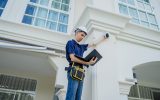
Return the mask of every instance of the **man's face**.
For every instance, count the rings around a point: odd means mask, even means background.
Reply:
[[[79,42],[83,40],[84,37],[85,39],[86,34],[83,32],[77,32],[75,36],[77,41]]]

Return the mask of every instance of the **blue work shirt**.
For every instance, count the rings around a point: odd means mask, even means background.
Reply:
[[[74,39],[70,40],[69,40],[66,45],[66,58],[70,65],[71,62],[72,64],[72,62],[69,55],[72,54],[77,55],[75,56],[83,57],[83,53],[87,50],[88,44],[81,44],[77,43]]]

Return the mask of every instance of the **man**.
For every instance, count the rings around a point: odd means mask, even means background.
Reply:
[[[96,43],[92,44],[79,44],[79,42],[80,42],[84,39],[87,34],[86,28],[84,27],[80,27],[75,30],[75,39],[69,40],[66,45],[66,58],[69,63],[69,68],[67,69],[68,85],[66,97],[66,100],[81,100],[82,91],[83,87],[83,80],[77,80],[72,78],[70,72],[71,72],[71,68],[73,63],[77,63],[81,65],[82,69],[83,67],[83,65],[90,65],[95,63],[97,59],[98,58],[93,58],[89,61],[87,62],[80,59],[75,56],[83,57],[83,53],[88,49],[86,48],[93,47],[94,47],[100,43],[104,40],[110,36],[107,34],[100,40]]]

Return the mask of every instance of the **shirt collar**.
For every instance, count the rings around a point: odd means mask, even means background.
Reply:
[[[79,44],[76,40],[72,39],[75,44],[79,45]]]

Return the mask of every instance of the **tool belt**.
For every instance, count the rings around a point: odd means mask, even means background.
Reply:
[[[85,71],[83,67],[84,66],[76,66],[74,62],[73,61],[71,68],[70,74],[72,78],[78,80],[82,81],[84,79],[85,75]]]

